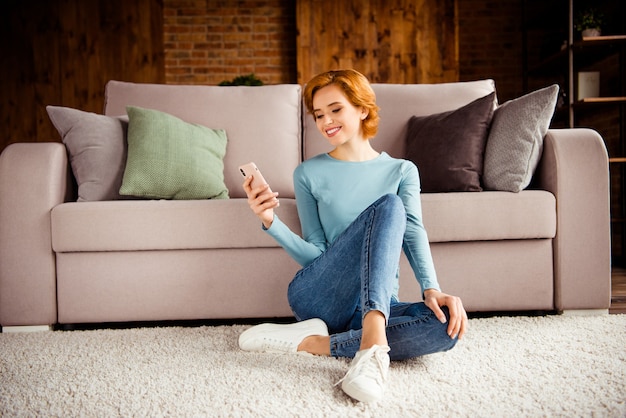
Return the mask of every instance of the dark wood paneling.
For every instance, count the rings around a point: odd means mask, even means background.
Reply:
[[[298,39],[297,43],[298,83],[305,83],[314,75],[330,69],[353,68],[365,74],[373,82],[402,83],[430,83],[458,81],[459,74],[455,17],[455,0],[297,0],[297,15]]]
[[[104,85],[111,79],[140,82],[164,82],[163,33],[163,6],[160,0],[5,0],[0,20],[0,54],[4,63],[0,70],[0,119],[3,127],[0,139],[0,150],[14,142],[30,142],[59,141],[59,136],[49,120],[45,108],[47,104],[60,105],[101,113],[104,102]]]

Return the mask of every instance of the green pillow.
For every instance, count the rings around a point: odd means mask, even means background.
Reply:
[[[224,170],[223,159],[226,150],[227,138],[224,130],[218,130],[195,124],[188,123],[172,115],[154,110],[128,106],[127,111],[129,117],[128,136],[128,153],[120,193],[124,195],[162,199],[228,199],[228,191],[224,183]]]

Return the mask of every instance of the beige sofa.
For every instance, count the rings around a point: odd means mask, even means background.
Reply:
[[[225,129],[228,137],[224,174],[230,200],[165,201],[161,200],[78,202],[65,147],[60,143],[17,143],[6,148],[0,157],[0,323],[3,327],[32,325],[235,318],[290,317],[291,313],[286,298],[287,285],[299,267],[263,230],[244,199],[238,165],[254,160],[281,199],[278,215],[298,233],[299,227],[292,182],[292,171],[301,161],[328,149],[303,107],[300,86],[225,87],[136,84],[112,81],[107,85],[105,115],[123,115],[128,104],[161,110],[188,121]],[[608,158],[601,136],[588,129],[549,130],[533,189],[515,193],[494,191],[422,194],[424,218],[440,283],[445,292],[461,296],[468,311],[573,310],[608,309],[610,301],[610,260]],[[381,112],[380,128],[373,147],[402,158],[407,120],[413,115],[424,115],[456,109],[495,90],[491,79],[472,82],[431,85],[374,85]],[[401,261],[400,298],[419,301],[421,292],[404,256]]]

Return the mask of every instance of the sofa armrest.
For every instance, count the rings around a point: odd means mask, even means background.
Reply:
[[[555,307],[558,311],[584,309],[609,309],[611,295],[611,260],[609,170],[607,150],[603,140],[597,132],[590,129],[567,129],[549,130],[545,138],[543,153],[538,172],[537,185],[555,195],[557,203],[557,234],[553,241],[555,289]]]
[[[57,319],[55,255],[51,243],[51,209],[65,200],[70,189],[68,185],[70,177],[65,147],[59,143],[17,143],[7,146],[0,156],[0,324],[4,326],[25,325],[46,325],[55,323]]]

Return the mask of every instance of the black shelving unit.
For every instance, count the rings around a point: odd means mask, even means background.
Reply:
[[[609,155],[611,179],[611,216],[613,260],[613,265],[626,266],[626,64],[626,2],[610,0],[561,0],[547,2],[543,0],[524,0],[524,91],[529,92],[556,82],[561,88],[560,97],[551,128],[586,127],[596,129],[605,139]],[[574,29],[574,20],[579,11],[592,7],[606,16],[600,37],[584,37]],[[581,71],[600,71],[600,92],[598,96],[578,99],[577,75]]]

